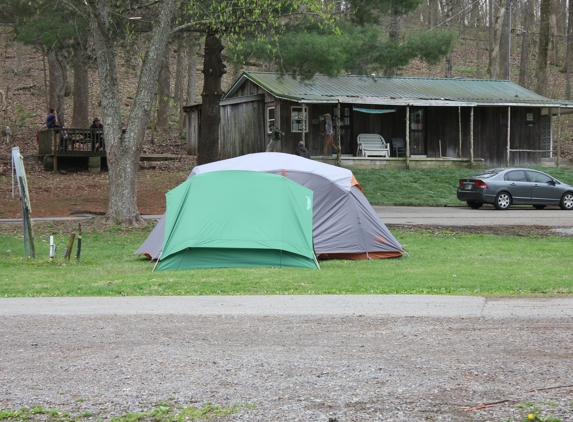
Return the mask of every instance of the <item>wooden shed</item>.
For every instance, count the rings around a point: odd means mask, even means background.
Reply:
[[[224,159],[251,153],[264,151],[269,139],[267,133],[268,123],[273,122],[285,133],[279,147],[282,152],[293,153],[299,141],[303,141],[314,157],[322,157],[324,141],[324,115],[327,113],[334,117],[340,140],[342,158],[354,161],[370,157],[356,157],[358,148],[357,139],[360,134],[379,134],[389,145],[389,157],[376,157],[378,163],[395,163],[409,167],[414,162],[439,163],[443,161],[456,161],[474,166],[477,161],[486,166],[525,165],[539,165],[543,157],[553,157],[552,117],[573,111],[573,103],[569,101],[548,99],[509,81],[501,80],[387,77],[345,75],[334,78],[318,75],[308,81],[266,72],[244,72],[221,99],[220,158]],[[188,154],[196,154],[201,105],[186,106]]]

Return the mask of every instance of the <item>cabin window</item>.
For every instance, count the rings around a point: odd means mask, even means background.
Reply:
[[[267,128],[271,123],[274,124],[275,124],[275,107],[268,107],[267,110]]]
[[[305,105],[303,110],[302,106],[291,107],[291,132],[302,132],[304,126],[304,131],[308,133],[308,109]]]

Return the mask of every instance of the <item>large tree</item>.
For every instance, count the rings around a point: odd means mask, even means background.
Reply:
[[[110,195],[107,213],[107,219],[116,224],[137,225],[144,223],[137,207],[137,176],[145,132],[151,113],[161,66],[166,53],[178,4],[177,0],[164,0],[152,13],[156,13],[139,77],[138,87],[125,132],[122,133],[120,90],[115,57],[116,25],[109,10],[110,4],[104,0],[85,0],[89,8],[90,28],[93,35],[96,50],[101,91],[101,97],[109,175]]]
[[[198,145],[198,163],[203,164],[219,160],[219,142],[218,135],[220,119],[219,108],[220,99],[223,94],[221,84],[222,78],[226,71],[223,55],[224,41],[240,46],[247,37],[259,41],[264,40],[267,44],[282,32],[285,24],[303,16],[323,22],[328,22],[333,8],[312,0],[231,0],[224,2],[217,0],[203,0],[190,3],[188,11],[193,20],[178,29],[197,32],[203,35],[205,41],[203,70],[204,84],[202,92],[202,103],[201,126]]]

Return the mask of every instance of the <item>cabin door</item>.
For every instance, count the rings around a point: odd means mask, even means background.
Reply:
[[[410,155],[426,155],[426,130],[424,109],[420,108],[410,108],[410,126],[409,131]]]

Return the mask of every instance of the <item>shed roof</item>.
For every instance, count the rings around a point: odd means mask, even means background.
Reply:
[[[573,108],[573,101],[549,99],[507,80],[451,78],[385,77],[353,75],[343,75],[336,77],[317,75],[310,80],[306,81],[277,73],[263,72],[244,72],[222,99],[230,98],[248,79],[276,97],[303,103],[345,103],[378,105],[449,106],[528,106]]]

